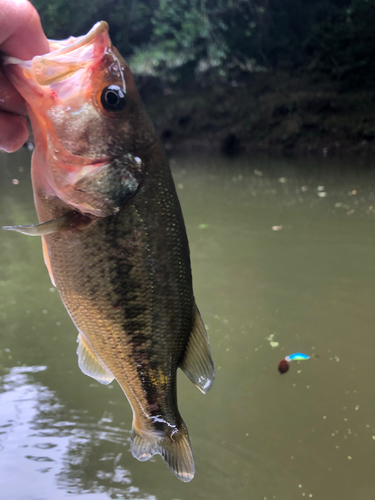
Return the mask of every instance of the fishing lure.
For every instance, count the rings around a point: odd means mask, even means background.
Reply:
[[[288,356],[287,356],[282,360],[280,362],[278,366],[278,369],[281,374],[286,373],[289,369],[289,365],[290,361],[295,361],[311,359],[309,358],[311,357],[303,353],[294,353]]]

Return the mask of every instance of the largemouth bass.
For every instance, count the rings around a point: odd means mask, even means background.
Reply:
[[[144,461],[159,453],[174,474],[183,481],[190,481],[196,471],[187,429],[180,415],[177,404],[176,372],[179,367],[204,394],[211,388],[214,378],[214,369],[205,328],[194,300],[188,242],[181,210],[166,156],[141,101],[129,68],[110,40],[106,22],[95,25],[87,35],[62,41],[50,41],[51,52],[28,61],[4,57],[5,72],[26,101],[36,143],[32,161],[32,175],[35,203],[40,223],[32,226],[6,227],[23,233],[42,237],[44,257],[50,276],[78,330],[78,363],[83,372],[105,385],[116,379],[125,393],[133,410],[132,451],[134,458]]]

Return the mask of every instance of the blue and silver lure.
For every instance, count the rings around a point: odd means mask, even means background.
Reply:
[[[302,353],[295,353],[290,355],[285,357],[285,358],[288,362],[293,361],[303,360],[310,359],[310,356],[307,355]]]
[[[289,362],[291,361],[295,361],[311,359],[309,358],[311,357],[303,353],[294,353],[292,354],[287,356],[282,360],[280,362],[278,366],[278,369],[281,374],[286,373],[289,369]]]

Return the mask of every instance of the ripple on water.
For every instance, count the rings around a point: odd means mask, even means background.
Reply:
[[[6,391],[0,394],[0,448],[2,463],[7,463],[7,475],[0,474],[0,488],[4,496],[13,495],[12,498],[21,498],[24,493],[24,485],[19,480],[19,473],[21,469],[31,478],[27,486],[29,491],[39,491],[44,496],[50,491],[50,498],[58,498],[56,489],[68,489],[76,494],[83,492],[113,492],[110,494],[121,494],[124,499],[153,498],[140,493],[140,489],[134,486],[130,471],[121,463],[130,459],[130,454],[123,454],[124,446],[129,449],[130,431],[121,425],[112,425],[114,418],[112,414],[104,413],[101,419],[94,418],[87,411],[70,409],[61,404],[52,391],[35,380],[35,374],[43,371],[45,367],[19,367],[9,370],[7,374],[0,378],[0,386],[5,387]],[[41,473],[50,478],[41,483],[33,473]],[[30,454],[31,448],[36,451]]]

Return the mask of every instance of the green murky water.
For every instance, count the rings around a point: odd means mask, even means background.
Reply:
[[[134,460],[129,450],[131,410],[117,383],[104,387],[79,372],[76,356],[76,330],[50,282],[43,262],[40,240],[8,232],[0,233],[0,500],[57,500],[69,498],[107,499],[189,500],[270,499],[371,500],[375,498],[375,305],[375,163],[342,161],[247,158],[228,160],[204,156],[172,158],[172,164],[190,239],[196,299],[208,329],[217,372],[214,388],[205,397],[180,373],[179,378],[179,405],[189,429],[196,460],[196,478],[189,484],[180,483],[169,471],[159,456],[144,464]],[[29,153],[25,151],[12,155],[0,154],[0,225],[36,223],[29,173]],[[276,369],[281,358],[296,351],[319,355],[311,360],[292,364],[289,372],[281,376]]]

